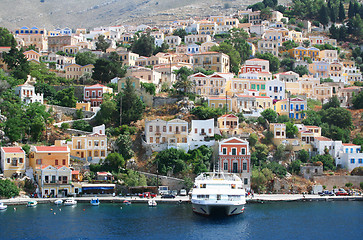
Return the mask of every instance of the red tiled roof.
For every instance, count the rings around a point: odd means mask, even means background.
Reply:
[[[267,60],[257,58],[253,58],[253,59],[246,60],[249,61],[269,61]]]
[[[320,128],[317,126],[311,126],[305,125],[306,128]]]
[[[68,152],[68,147],[66,146],[37,146],[35,147],[37,152]]]
[[[225,117],[234,118],[239,118],[232,114],[224,114],[226,115],[222,115],[221,117]]]
[[[91,86],[85,87],[88,88],[101,87],[106,87],[104,85],[100,84],[96,84]]]
[[[350,143],[344,143],[341,145],[346,146],[360,146],[355,144]]]
[[[2,149],[3,149],[5,153],[24,153],[23,149],[20,147],[2,147]]]
[[[321,141],[332,141],[332,140],[326,137],[315,137],[316,140]]]
[[[79,173],[79,171],[72,171],[72,175],[78,175]]]

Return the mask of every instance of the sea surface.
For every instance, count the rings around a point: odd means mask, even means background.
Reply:
[[[172,239],[222,239],[313,239],[363,239],[363,202],[353,201],[338,201],[334,202],[291,202],[279,203],[247,204],[243,214],[230,217],[206,217],[194,214],[190,204],[160,204],[152,209],[145,204],[134,204],[127,206],[120,204],[110,204],[102,203],[97,207],[85,203],[74,206],[63,206],[59,207],[49,204],[40,204],[32,209],[25,206],[9,206],[7,210],[0,212],[0,239]]]

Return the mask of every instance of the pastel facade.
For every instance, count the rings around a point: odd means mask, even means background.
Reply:
[[[270,40],[266,40],[262,39],[264,40],[259,40],[257,45],[258,47],[258,52],[260,52],[262,54],[266,53],[270,53],[275,56],[278,57],[279,49],[279,43],[275,41]]]
[[[112,94],[113,93],[113,89],[100,84],[96,84],[94,85],[85,87],[84,90],[84,102],[90,102],[92,107],[97,107],[101,105],[103,100],[103,94],[108,93],[108,94]]]
[[[273,99],[277,99],[281,100],[285,98],[285,90],[286,92],[285,84],[284,82],[277,79],[273,79],[275,80],[267,81],[266,82],[266,95]]]
[[[213,73],[215,74],[209,75],[205,75],[201,73],[196,73],[196,74],[189,76],[190,80],[194,83],[194,87],[192,91],[197,94],[206,96],[217,95],[225,94],[226,82],[233,78],[233,74]]]
[[[246,60],[244,65],[249,66],[255,66],[253,65],[261,66],[262,68],[262,72],[269,72],[269,61],[267,60],[255,58],[247,60]]]
[[[322,50],[321,52],[320,50],[319,57],[321,61],[324,61],[330,63],[331,63],[338,60],[338,54],[337,50]]]
[[[230,61],[229,56],[223,53],[215,52],[203,52],[205,53],[198,54],[194,54],[192,60],[193,65],[193,69],[198,68],[203,68],[207,70],[212,70],[216,72],[229,73],[230,71]]]
[[[309,74],[313,75],[316,78],[327,78],[329,77],[330,65],[328,62],[321,61],[317,61],[310,64],[308,70],[309,70]]]
[[[250,184],[250,179],[252,170],[251,166],[249,144],[247,141],[234,137],[224,140],[219,143],[219,170],[223,172],[235,173],[240,176],[243,182],[244,188],[249,189],[251,185]]]
[[[305,116],[304,112],[307,108],[307,103],[306,99],[304,99],[296,97],[297,98],[284,99],[276,102],[273,110],[277,112],[280,115],[286,115],[290,117],[288,118],[297,119],[295,120],[303,119]]]
[[[199,34],[195,35],[188,35],[184,37],[184,41],[187,45],[196,43],[197,42],[202,43],[211,42],[211,37],[212,36],[203,34]]]
[[[73,79],[77,80],[81,78],[84,74],[87,74],[92,75],[94,65],[90,64],[83,66],[76,64],[72,64],[64,67],[66,80],[67,79]]]
[[[73,192],[72,183],[71,185],[72,178],[72,174],[71,176],[72,171],[69,167],[63,166],[53,166],[49,165],[47,166],[43,166],[35,171],[35,179],[37,183],[40,188],[42,198],[43,197],[66,197]]]
[[[181,38],[178,36],[166,36],[164,40],[169,46],[169,49],[173,49],[180,45],[181,43]]]
[[[232,114],[227,114],[223,115],[217,119],[218,127],[221,133],[224,133],[228,135],[235,135],[239,134],[239,118],[236,116]]]
[[[311,58],[312,61],[316,61],[320,60],[319,56],[320,50],[314,47],[306,48],[302,47],[299,47],[288,50],[290,57],[294,58],[296,60],[304,60],[305,57],[307,57]]]
[[[361,146],[360,145],[350,144],[344,144],[343,142],[341,149],[340,155],[336,159],[336,165],[338,165],[338,164],[342,167],[350,171],[357,167],[363,167],[363,154],[361,150]]]
[[[29,61],[34,60],[38,62],[40,61],[40,59],[41,55],[37,52],[33,50],[29,50],[24,52],[23,53],[27,59]]]
[[[14,176],[15,175],[20,176],[24,175],[26,168],[26,160],[25,151],[20,147],[2,147],[0,148],[1,164],[1,169],[5,178],[10,178]]]
[[[212,108],[218,108],[227,109],[228,112],[230,112],[236,109],[236,103],[235,99],[221,96],[222,97],[208,97],[208,106]]]
[[[61,35],[57,36],[49,36],[48,39],[48,51],[51,52],[55,52],[62,51],[63,49],[63,47],[70,45],[76,45],[78,41],[74,36],[66,35]]]
[[[50,165],[55,167],[60,166],[64,166],[69,167],[70,161],[70,149],[66,146],[33,146],[30,151],[29,158],[29,166],[33,168],[33,170],[40,169],[44,166],[46,166]]]
[[[217,26],[218,25],[214,22],[212,22],[207,20],[203,20],[199,22],[199,29],[198,33],[202,35],[208,35],[213,36],[215,33]]]

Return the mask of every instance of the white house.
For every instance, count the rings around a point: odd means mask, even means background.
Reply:
[[[275,99],[281,100],[285,98],[285,83],[277,79],[273,79],[275,80],[267,81],[266,82],[266,93],[270,98]]]
[[[43,94],[35,92],[35,87],[26,82],[22,85],[18,85],[15,89],[15,94],[19,96],[21,100],[22,101],[26,103],[26,104],[31,103],[39,102],[39,103],[43,104]]]
[[[187,53],[190,54],[197,54],[201,53],[201,46],[197,44],[191,44],[189,45],[188,45],[187,49]]]
[[[349,144],[342,144],[341,153],[340,151],[339,157],[335,158],[336,164],[337,165],[341,165],[341,167],[345,168],[349,171],[352,171],[354,168],[359,167],[363,167],[363,154],[361,151],[361,146],[353,144],[347,143]]]

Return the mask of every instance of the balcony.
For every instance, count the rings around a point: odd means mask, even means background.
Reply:
[[[211,61],[203,61],[203,64],[207,64],[205,65],[210,64],[211,64]]]
[[[44,181],[43,184],[53,185],[68,184],[69,184],[69,181],[65,181],[61,180],[63,181]]]
[[[159,131],[154,133],[156,134],[154,135],[156,135],[160,136],[161,134],[161,132]]]
[[[207,133],[204,132],[200,133],[200,135],[205,136],[206,134]]]

